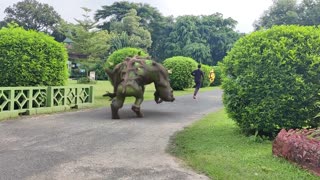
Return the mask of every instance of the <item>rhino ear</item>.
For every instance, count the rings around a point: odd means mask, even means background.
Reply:
[[[168,72],[168,74],[172,74],[172,69],[167,70]]]

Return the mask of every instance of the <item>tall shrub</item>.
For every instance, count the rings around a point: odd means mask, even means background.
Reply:
[[[187,57],[179,56],[175,56],[164,60],[163,64],[169,71],[169,75],[171,87],[175,90],[182,90],[185,88],[190,88],[194,84],[193,79],[193,75],[192,77],[191,72],[197,68],[197,63],[194,59]]]
[[[261,134],[274,134],[282,128],[290,129],[291,128],[314,127],[318,126],[319,121],[314,118],[317,113],[315,104],[319,98],[318,94],[320,87],[320,32],[319,28],[311,27],[287,26],[276,26],[268,30],[263,30],[256,32],[244,37],[237,41],[232,49],[221,64],[223,76],[222,88],[224,89],[224,93],[223,100],[228,113],[232,119],[236,121],[240,128],[246,132],[258,132]]]
[[[67,64],[67,52],[64,46],[56,41],[51,37],[43,33],[36,32],[31,30],[27,31],[19,27],[10,27],[0,29],[0,86],[55,86],[64,85],[68,77]]]
[[[116,51],[111,54],[108,58],[106,62],[106,68],[111,69],[112,69],[118,64],[124,61],[126,57],[132,57],[136,55],[139,55],[144,57],[148,56],[146,52],[144,50],[136,48],[126,47],[128,48],[123,48]]]

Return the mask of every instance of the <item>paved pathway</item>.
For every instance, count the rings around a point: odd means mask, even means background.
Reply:
[[[165,152],[170,136],[184,127],[207,114],[222,108],[221,95],[221,90],[215,90],[208,92],[200,92],[197,100],[193,100],[191,95],[176,97],[176,102],[157,104],[153,101],[143,102],[142,108],[145,118],[136,118],[129,105],[124,106],[120,111],[121,120],[111,120],[110,115],[110,108],[108,107],[47,115],[28,117],[0,122],[0,180],[19,180],[26,179],[35,180],[50,179],[63,180],[70,179],[74,180],[89,179],[120,179],[124,180],[129,179],[145,180],[158,179],[186,180],[209,179],[205,176],[200,175],[185,167],[175,158]]]

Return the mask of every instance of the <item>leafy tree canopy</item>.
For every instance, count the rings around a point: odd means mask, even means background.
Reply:
[[[169,57],[174,56],[180,54],[191,57],[199,62],[207,64],[214,65],[219,61],[223,59],[226,54],[231,48],[233,44],[240,36],[240,34],[234,31],[235,26],[237,22],[231,18],[224,19],[221,13],[211,14],[213,15],[203,16],[181,16],[177,18],[169,35],[164,41],[166,49],[165,54]]]
[[[133,3],[125,1],[120,1],[108,6],[103,6],[102,9],[97,11],[95,15],[96,20],[105,20],[104,24],[100,28],[106,29],[112,32],[117,32],[117,36],[113,39],[113,45],[115,49],[126,47],[138,47],[143,48],[147,47],[148,51],[156,61],[160,62],[169,57],[180,55],[191,57],[199,62],[214,65],[219,61],[222,60],[226,53],[231,48],[233,43],[239,38],[240,34],[234,31],[237,22],[231,18],[223,18],[222,13],[217,13],[207,16],[181,16],[177,18],[169,17],[165,17],[155,8],[147,4]],[[131,37],[134,27],[136,27],[139,22],[139,27],[143,27],[151,33],[152,46],[136,46]],[[136,10],[136,14],[132,16],[132,9]],[[146,31],[143,31],[142,34],[147,35]],[[125,23],[127,19],[131,23]],[[130,13],[131,17],[127,17]],[[122,33],[124,29],[126,33]]]
[[[126,47],[135,47],[145,49],[151,47],[152,40],[151,39],[151,35],[149,31],[142,27],[141,27],[139,22],[141,18],[137,16],[137,12],[135,9],[131,9],[122,19],[122,20],[117,22],[113,22],[111,25],[111,31],[116,34],[112,40],[112,46],[115,50],[120,49]]]
[[[95,15],[95,19],[99,21],[103,21],[103,24],[98,26],[102,29],[111,30],[111,25],[115,22],[121,22],[130,10],[135,9],[137,13],[136,16],[140,17],[139,22],[139,26],[144,28],[150,32],[152,42],[151,47],[148,47],[148,50],[152,56],[154,60],[159,61],[164,60],[164,54],[162,53],[165,49],[164,48],[164,40],[168,35],[173,19],[172,17],[164,17],[156,8],[144,3],[136,3],[125,1],[116,2],[109,6],[102,6],[102,9],[98,10]],[[136,47],[127,33],[116,33],[119,35],[114,37],[113,41],[114,50],[119,49],[125,47]]]
[[[4,11],[6,15],[4,19],[8,23],[13,21],[15,22],[26,29],[31,29],[48,33],[52,33],[56,28],[59,23],[60,23],[61,19],[60,15],[50,6],[48,4],[42,3],[37,2],[39,1],[33,0],[24,0],[6,8],[5,11]]]
[[[91,58],[97,59],[95,58],[103,59],[108,51],[110,47],[110,41],[111,35],[105,30],[100,30],[96,28],[97,21],[91,20],[88,14],[91,10],[83,7],[84,12],[83,16],[83,20],[76,19],[78,24],[64,24],[62,29],[67,37],[72,40],[72,45],[69,50],[71,53],[85,55]]]
[[[275,25],[289,25],[293,24],[302,25],[320,25],[320,0],[304,0],[300,1],[296,0],[273,0],[273,5],[267,10],[264,13],[256,22],[255,20],[254,26],[256,30],[262,28],[269,28]]]
[[[139,20],[142,26],[149,28],[148,30],[151,30],[148,25],[159,22],[163,17],[159,11],[155,8],[149,5],[150,4],[134,3],[126,1],[119,1],[121,2],[116,2],[109,6],[102,6],[102,9],[98,10],[95,15],[95,19],[98,20],[108,20],[100,27],[104,29],[110,30],[111,23],[115,21],[121,21],[127,14],[131,9],[135,9],[137,13],[137,16],[142,17]]]

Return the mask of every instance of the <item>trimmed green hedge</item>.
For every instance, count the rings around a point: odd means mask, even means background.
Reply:
[[[166,59],[166,60],[163,61],[163,65],[170,71],[169,75],[171,87],[175,90],[182,90],[185,88],[190,88],[194,84],[193,77],[190,73],[194,70],[197,69],[197,62],[193,59],[189,57],[177,56]]]
[[[55,41],[54,38],[42,33],[31,30],[27,31],[19,27],[10,27],[0,29],[0,70],[1,74],[0,79],[0,86],[58,86],[65,85],[68,78],[67,63],[67,52],[65,46]]]
[[[108,58],[105,65],[107,69],[112,69],[118,64],[124,61],[126,57],[132,57],[136,55],[143,56],[141,57],[146,57],[148,56],[146,52],[144,52],[144,50],[136,48],[126,47],[128,48],[123,48],[116,51],[111,54]]]
[[[319,28],[311,27],[295,26],[276,26],[268,30],[257,31],[238,40],[220,65],[222,69],[223,77],[222,87],[224,90],[223,100],[228,113],[233,120],[235,120],[242,130],[248,133],[258,132],[260,134],[275,135],[282,128],[288,129],[293,128],[318,127],[320,121],[314,118],[317,114],[317,108],[314,104],[319,101],[320,77],[320,32]]]

